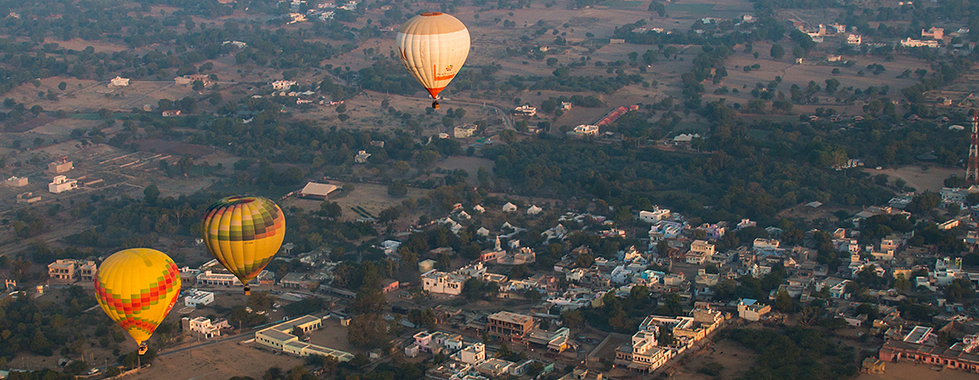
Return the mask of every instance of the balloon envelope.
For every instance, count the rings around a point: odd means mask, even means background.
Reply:
[[[172,308],[177,300],[180,292],[181,282],[178,268],[172,259],[160,251],[144,248],[135,248],[117,252],[106,259],[98,270],[95,280],[95,291],[98,302],[107,315],[129,333],[141,347],[147,341]]]
[[[426,88],[433,99],[437,99],[438,95],[451,81],[465,63],[470,49],[470,35],[465,25],[453,16],[439,12],[426,12],[414,17],[402,25],[396,37],[396,41],[402,61],[413,77]]]
[[[231,196],[220,200],[211,205],[205,213],[202,226],[202,237],[212,255],[244,284],[247,292],[247,283],[256,277],[272,259],[279,249],[283,241],[285,232],[285,220],[282,211],[273,201],[262,197],[240,196]]]

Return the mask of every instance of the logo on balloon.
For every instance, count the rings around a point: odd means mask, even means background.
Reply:
[[[453,64],[452,66],[451,64],[446,67],[445,71],[452,71],[453,67]]]

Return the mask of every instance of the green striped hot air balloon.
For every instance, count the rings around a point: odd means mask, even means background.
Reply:
[[[232,196],[220,200],[211,205],[205,213],[202,226],[202,237],[212,255],[245,285],[245,295],[251,294],[247,284],[257,276],[272,259],[279,249],[283,241],[285,232],[285,220],[281,209],[272,201],[263,197],[241,196]]]

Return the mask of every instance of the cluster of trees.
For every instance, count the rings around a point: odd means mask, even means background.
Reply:
[[[829,379],[850,378],[857,374],[856,358],[853,347],[833,343],[820,330],[797,327],[786,327],[778,331],[766,329],[737,329],[726,332],[727,337],[756,352],[759,356],[754,365],[745,373],[744,378],[816,379]]]
[[[62,306],[58,303],[39,301],[24,295],[0,305],[0,363],[5,363],[13,358],[18,353],[28,351],[36,355],[51,356],[63,346],[68,352],[83,353],[87,347],[85,336],[77,331],[73,326],[93,324],[93,317],[82,314],[84,310],[96,304],[95,299],[81,287],[71,286],[61,291],[66,307]],[[122,334],[121,329],[115,327],[114,334]]]
[[[634,286],[631,291],[629,296],[623,299],[618,298],[611,292],[604,297],[602,306],[597,308],[587,307],[570,312],[562,314],[562,321],[571,328],[582,328],[585,321],[592,327],[604,331],[612,331],[622,333],[634,333],[642,319],[656,309],[657,303],[650,295],[649,290],[644,286]],[[678,295],[673,294],[676,298],[670,303],[668,295],[664,311],[671,313],[680,310],[675,315],[682,313],[682,305],[678,304],[679,300]]]

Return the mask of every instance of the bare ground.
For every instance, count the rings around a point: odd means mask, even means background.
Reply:
[[[864,170],[874,176],[880,174],[884,174],[888,175],[890,184],[897,178],[902,178],[907,182],[907,186],[915,188],[919,192],[928,191],[939,192],[944,185],[944,180],[954,175],[964,176],[964,170],[958,168],[928,167],[924,170],[922,166],[906,166],[895,168],[885,168],[881,170],[877,170],[874,168],[865,168]]]

